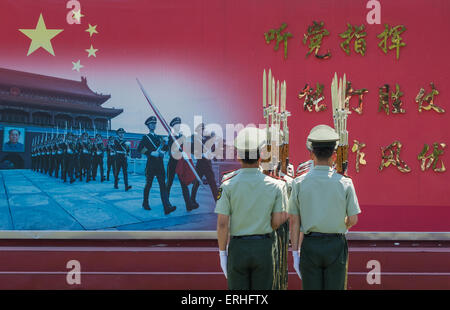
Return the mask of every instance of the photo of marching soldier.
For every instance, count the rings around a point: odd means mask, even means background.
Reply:
[[[197,161],[195,168],[201,179],[204,175],[209,186],[214,200],[217,200],[218,192],[217,186],[212,169],[211,159],[213,158],[213,154],[215,150],[213,145],[208,147],[206,142],[210,140],[213,137],[205,135],[205,125],[202,123],[196,127],[194,135],[193,134],[191,138],[191,142],[192,152]],[[200,185],[200,181],[195,180],[192,188],[191,197],[193,204],[198,208],[198,204],[196,201],[197,192]]]
[[[164,209],[164,213],[168,214],[175,211],[176,207],[171,205],[169,201],[169,198],[165,182],[165,172],[163,162],[163,158],[168,149],[168,141],[157,135],[156,135],[154,131],[156,127],[157,120],[155,116],[150,116],[145,123],[149,130],[149,134],[144,135],[138,147],[137,151],[147,156],[146,173],[146,182],[143,197],[143,203],[142,205],[145,210],[151,210],[148,200],[154,177],[156,177],[159,185],[161,200]]]
[[[182,191],[183,196],[185,203],[186,209],[188,212],[198,208],[200,206],[191,200],[189,190],[187,184],[182,179],[180,169],[177,170],[178,165],[181,165],[184,160],[182,159],[176,159],[174,156],[172,147],[175,146],[175,150],[181,153],[183,145],[184,144],[180,144],[178,148],[176,144],[174,144],[175,140],[180,141],[184,140],[185,138],[180,130],[181,118],[176,116],[170,123],[171,129],[172,127],[173,136],[174,137],[170,136],[168,145],[169,151],[169,161],[167,167],[167,189],[169,200],[170,198],[170,191],[176,174],[177,174]]]
[[[166,119],[138,81],[142,93],[135,90],[134,96],[148,104],[148,114],[140,132],[132,132],[125,128],[111,129],[111,119],[122,113],[123,109],[109,108],[100,106],[112,96],[95,93],[87,85],[87,79],[83,76],[80,81],[69,80],[0,68],[0,73],[9,78],[18,74],[18,82],[23,74],[38,84],[44,78],[39,94],[47,98],[46,88],[58,81],[65,84],[63,91],[68,95],[64,108],[56,107],[50,119],[44,115],[49,112],[46,107],[36,106],[32,118],[4,126],[0,121],[0,132],[3,136],[18,135],[15,128],[20,128],[20,141],[24,141],[24,152],[8,152],[8,158],[20,158],[14,166],[22,165],[24,169],[12,174],[7,171],[12,165],[0,170],[0,179],[4,180],[6,187],[13,186],[6,201],[11,209],[10,220],[0,222],[0,229],[27,230],[154,230],[181,229],[211,230],[215,229],[214,205],[217,198],[219,180],[224,172],[235,168],[236,163],[232,160],[215,158],[215,151],[221,152],[214,142],[224,138],[204,129],[208,127],[203,123],[193,125],[182,122],[198,116],[189,111],[164,111],[171,117]],[[15,212],[15,204],[32,208],[32,212]],[[20,197],[14,197],[15,189],[22,191]],[[92,105],[84,105],[85,100],[91,101]],[[30,99],[19,96],[24,102]],[[118,190],[123,181],[123,190]],[[152,184],[156,177],[157,185]],[[70,112],[72,108],[79,112]]]
[[[115,174],[114,189],[118,189],[119,176],[120,170],[122,170],[124,179],[125,191],[127,191],[133,187],[128,185],[128,167],[127,158],[130,152],[130,143],[124,139],[124,135],[125,131],[123,128],[119,128],[117,131],[118,138],[114,142],[113,147],[115,151],[115,166],[116,166],[115,170]]]

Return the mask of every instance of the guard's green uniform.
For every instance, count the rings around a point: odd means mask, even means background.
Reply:
[[[271,222],[272,213],[286,211],[287,203],[287,198],[278,180],[265,175],[257,168],[242,168],[224,178],[219,190],[219,194],[215,212],[230,216],[230,232],[231,238],[228,249],[228,261],[227,265],[228,275],[228,288],[233,290],[237,289],[270,290],[273,284],[273,270],[274,266],[272,253],[273,241]]]
[[[300,229],[305,235],[300,252],[300,267],[303,289],[311,289],[315,290],[326,289],[345,289],[347,280],[348,250],[345,234],[347,230],[345,223],[345,217],[361,213],[352,180],[339,174],[333,169],[328,166],[315,166],[306,174],[299,177],[294,180],[288,206],[288,214],[300,215],[301,225]]]

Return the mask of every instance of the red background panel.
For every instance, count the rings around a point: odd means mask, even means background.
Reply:
[[[355,230],[384,231],[450,231],[449,173],[422,172],[417,157],[424,145],[439,142],[450,143],[449,106],[449,62],[445,55],[449,49],[450,2],[446,0],[409,0],[381,1],[381,25],[366,25],[366,1],[346,0],[317,0],[313,1],[287,0],[169,0],[165,1],[109,0],[81,1],[85,24],[68,26],[65,20],[68,11],[63,1],[3,0],[0,4],[0,66],[76,79],[81,75],[71,69],[71,61],[82,58],[86,66],[82,74],[105,89],[110,85],[124,84],[114,92],[126,91],[127,80],[133,83],[136,76],[145,76],[154,81],[160,79],[170,86],[172,74],[182,77],[187,85],[202,84],[212,92],[203,103],[202,111],[195,111],[200,106],[167,106],[163,113],[185,108],[223,124],[231,122],[262,123],[262,70],[271,68],[276,78],[287,81],[287,108],[293,113],[290,119],[291,159],[295,165],[310,158],[305,147],[306,137],[313,126],[323,123],[332,125],[330,85],[335,71],[341,76],[345,73],[355,89],[368,88],[370,92],[364,96],[364,115],[351,114],[348,121],[350,147],[354,139],[364,142],[367,164],[357,174],[354,167],[355,155],[350,153],[349,175],[353,178],[363,213]],[[52,41],[56,56],[52,57],[42,49],[27,57],[29,39],[16,30],[34,28],[41,11],[49,28],[65,29]],[[331,49],[332,57],[326,61],[306,56],[307,48],[302,42],[303,35],[313,20],[324,21],[330,35],[323,40],[321,54]],[[378,88],[387,82],[393,89],[397,82],[404,93],[402,99],[406,114],[388,116],[378,111]],[[367,53],[364,57],[352,51],[350,57],[341,50],[339,34],[347,29],[347,23],[366,26]],[[314,85],[318,82],[325,85],[325,102],[329,108],[326,112],[304,112],[297,94],[307,82]],[[377,35],[383,31],[385,22],[391,26],[405,25],[407,29],[401,36],[406,45],[400,49],[400,60],[395,60],[395,50],[384,54],[378,46]],[[413,170],[405,175],[392,166],[380,172],[381,149],[395,140],[403,142],[401,157]],[[434,102],[448,111],[443,115],[429,110],[419,113],[414,99],[422,86],[430,92],[429,82],[434,82],[440,93]],[[288,42],[288,60],[283,59],[283,47],[277,52],[273,51],[274,42],[266,45],[263,34],[270,29],[280,27],[283,22],[288,24],[287,30],[294,35]],[[113,124],[122,128],[132,116],[127,111],[137,112],[137,102],[124,100],[120,105],[126,111]],[[95,42],[83,33],[88,23],[99,24],[100,35],[95,35]],[[101,52],[97,58],[87,58],[84,50],[92,41]],[[442,160],[449,166],[449,151],[446,147]],[[165,90],[155,96],[164,97]],[[354,97],[352,107],[358,102]]]

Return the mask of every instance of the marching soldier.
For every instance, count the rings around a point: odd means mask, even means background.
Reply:
[[[302,280],[303,289],[312,290],[341,290],[346,289],[348,260],[348,248],[345,234],[349,228],[357,223],[357,215],[361,212],[352,179],[339,174],[332,168],[333,164],[332,156],[336,148],[339,137],[333,128],[326,125],[318,125],[312,129],[307,139],[307,147],[311,154],[311,158],[314,162],[314,166],[309,172],[295,179],[292,185],[292,190],[287,208],[291,218],[291,240],[294,262],[294,268]]]
[[[44,173],[47,174],[48,174],[49,170],[49,166],[50,148],[49,141],[50,140],[46,139],[44,147]]]
[[[209,184],[211,192],[215,201],[217,200],[218,191],[214,173],[212,169],[212,165],[211,160],[213,151],[212,146],[208,150],[205,144],[210,138],[209,136],[205,136],[204,133],[205,126],[202,122],[201,124],[197,126],[194,135],[192,135],[191,142],[192,152],[197,160],[195,168],[200,178],[205,176],[208,184]],[[191,196],[192,203],[198,208],[198,204],[196,201],[196,197],[198,189],[200,185],[199,181],[195,180],[192,187]]]
[[[105,181],[104,180],[104,170],[103,166],[104,148],[103,140],[101,134],[96,134],[95,139],[94,143],[93,141],[92,156],[93,160],[91,161],[93,162],[92,167],[92,177],[94,181],[96,180],[97,170],[100,166],[101,182]]]
[[[73,147],[74,145],[73,154],[74,175],[75,179],[80,178],[80,182],[82,178],[80,159],[81,147],[81,139],[75,134],[72,135]]]
[[[154,133],[157,121],[155,116],[150,116],[145,123],[149,130],[149,134],[143,136],[137,149],[138,152],[147,156],[146,173],[146,184],[144,189],[143,202],[143,208],[147,210],[151,210],[148,200],[154,177],[156,176],[160,189],[160,195],[164,210],[165,216],[174,211],[175,211],[176,207],[170,204],[165,182],[165,172],[163,162],[164,153],[168,148],[167,143],[158,135]]]
[[[111,169],[112,167],[113,172],[113,176],[115,176],[115,159],[116,153],[114,149],[114,138],[115,137],[111,136],[108,138],[107,147],[107,181],[109,181],[109,178]]]
[[[273,231],[287,219],[286,210],[287,196],[279,181],[269,176],[264,175],[259,168],[261,160],[260,153],[265,144],[265,131],[260,129],[248,127],[239,132],[235,144],[241,164],[241,169],[223,178],[217,199],[215,213],[218,213],[217,229],[221,267],[228,281],[228,288],[232,290],[240,289],[251,290],[269,290],[273,288],[274,272],[274,263],[272,252],[274,243],[273,236]],[[228,245],[228,235],[230,235],[230,240]]]
[[[42,172],[41,168],[42,166],[42,160],[41,153],[42,147],[40,139],[39,138],[36,148],[37,167],[36,171],[38,172]]]
[[[116,153],[116,157],[115,161],[116,165],[115,170],[115,181],[114,188],[118,190],[118,182],[120,170],[122,169],[124,178],[125,190],[126,192],[133,187],[128,185],[127,159],[127,157],[130,151],[130,146],[129,142],[124,140],[124,135],[125,131],[122,127],[117,130],[118,138],[114,141],[114,145],[113,147]]]
[[[31,161],[32,171],[35,171],[36,165],[36,150],[35,141],[34,138],[32,144],[31,157]]]
[[[90,180],[91,170],[91,150],[92,148],[88,138],[89,138],[88,134],[86,132],[82,134],[79,150],[80,152],[80,180],[81,182],[83,173],[86,177],[86,182],[87,184]]]
[[[61,171],[61,177],[63,174],[63,166],[64,168],[63,161],[63,139],[64,135],[63,134],[59,134],[58,139],[56,143],[56,147],[55,164],[55,176],[57,179],[59,175],[59,171]]]
[[[172,152],[172,148],[174,141],[170,135],[168,144],[169,154],[169,160],[167,168],[167,194],[170,201],[170,192],[176,172],[176,168],[179,160],[184,160],[182,159],[174,159]],[[198,204],[196,205],[192,204],[190,197],[188,186],[182,182],[179,177],[179,180],[181,187],[184,200],[185,202],[187,212],[188,211],[198,208]],[[173,130],[173,135],[178,142],[183,136],[180,130],[181,119],[178,117],[176,117],[169,123]],[[178,151],[182,151],[182,145],[180,145],[181,149]]]
[[[50,151],[50,164],[49,175],[53,177],[53,173],[56,169],[56,155],[57,151],[56,140],[56,135],[52,140],[51,138]]]
[[[67,175],[69,176],[71,185],[75,180],[74,175],[74,173],[76,156],[75,151],[77,148],[76,143],[75,141],[76,137],[70,133],[67,133],[66,137],[66,141],[62,144],[63,154],[64,159],[63,160],[64,165],[63,174],[63,179],[65,183],[67,180]]]

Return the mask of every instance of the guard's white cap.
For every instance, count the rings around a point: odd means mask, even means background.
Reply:
[[[239,158],[244,158],[246,151],[252,153],[253,151],[256,156],[257,150],[261,150],[266,144],[266,131],[255,127],[246,127],[240,131],[234,141],[234,145],[238,152]]]
[[[312,142],[325,143],[329,142],[327,143],[335,142],[335,149],[338,145],[337,141],[339,141],[339,136],[333,128],[327,125],[318,125],[314,127],[313,127],[310,132],[307,139],[306,145],[309,150],[312,150]]]

